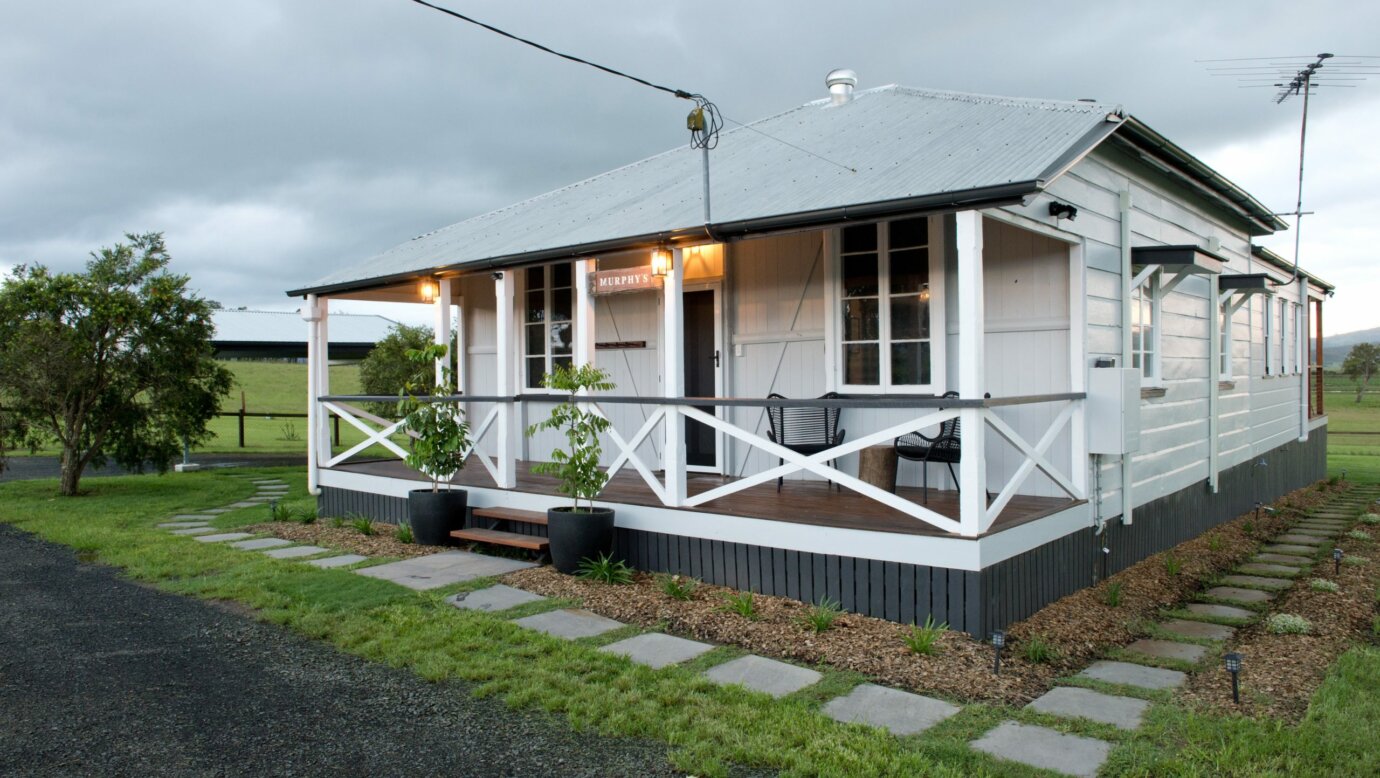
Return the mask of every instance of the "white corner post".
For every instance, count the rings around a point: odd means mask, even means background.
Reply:
[[[574,322],[573,363],[577,366],[594,363],[596,334],[594,299],[591,293],[591,278],[595,268],[595,259],[583,258],[574,262],[574,275],[575,295],[573,316]]]
[[[496,311],[496,367],[495,394],[503,398],[510,398],[515,394],[516,348],[514,309],[516,270],[510,268],[499,272],[495,279]],[[495,435],[495,464],[497,487],[509,489],[516,487],[518,428],[518,406],[513,399],[500,400]]]
[[[1084,243],[1080,242],[1069,247],[1070,273],[1069,383],[1070,391],[1076,393],[1087,393],[1088,369],[1086,342],[1087,323],[1086,267]],[[1087,398],[1073,401],[1076,406],[1070,421],[1070,479],[1082,499],[1089,496],[1089,477],[1090,459],[1086,423]]]
[[[324,414],[318,400],[325,392],[324,386],[329,385],[322,380],[326,360],[322,356],[324,340],[323,334],[326,325],[324,319],[325,303],[314,294],[308,294],[301,315],[308,325],[307,344],[307,446],[308,492],[313,495],[319,495],[318,468],[324,460],[329,459],[329,437],[325,438],[327,446],[324,457],[320,447],[322,439],[318,429],[328,426],[323,423]]]
[[[1213,274],[1208,277],[1209,362],[1208,377],[1208,426],[1209,486],[1214,495],[1219,490],[1219,464],[1220,394],[1221,367],[1223,358],[1222,335],[1222,320],[1225,312],[1220,302],[1220,276]]]
[[[982,400],[984,393],[984,342],[985,338],[983,272],[983,226],[981,212],[969,210],[956,213],[957,284],[959,345],[958,364],[958,391],[962,400]],[[980,407],[963,407],[959,412],[962,425],[960,472],[960,533],[971,538],[979,535],[986,518],[987,504],[985,445],[986,432],[985,409]]]
[[[1299,442],[1306,442],[1309,438],[1308,408],[1309,404],[1309,377],[1310,379],[1308,344],[1309,327],[1308,282],[1300,273],[1297,279],[1299,305],[1294,321],[1294,364],[1299,373],[1300,382],[1299,409]]]
[[[445,346],[449,346],[452,326],[451,308],[452,304],[452,280],[448,278],[442,278],[437,281],[437,292],[434,302],[433,314],[434,344]],[[444,377],[444,371],[448,363],[449,351],[447,355],[435,360],[435,384],[441,384]]]
[[[1130,190],[1124,190],[1119,193],[1119,213],[1120,217],[1119,234],[1121,257],[1121,368],[1132,367],[1132,308],[1133,276],[1131,232],[1132,199]],[[1121,455],[1120,484],[1122,502],[1122,523],[1129,525],[1133,519],[1133,454],[1125,453]]]
[[[672,250],[672,267],[664,278],[663,291],[663,319],[661,353],[663,398],[679,398],[683,396],[684,381],[683,330],[683,250],[677,248]],[[682,507],[686,496],[686,481],[684,439],[684,419],[676,407],[668,407],[663,421],[664,431],[663,463],[665,475],[665,502],[670,507]]]
[[[456,391],[461,394],[468,394],[468,370],[467,361],[469,352],[465,302],[463,296],[456,297],[455,340],[456,344],[455,352],[452,356],[452,363],[455,374],[455,383]]]

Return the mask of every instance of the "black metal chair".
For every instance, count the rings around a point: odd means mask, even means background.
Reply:
[[[771,405],[766,408],[770,426],[768,434],[771,441],[805,456],[816,454],[841,444],[847,431],[838,428],[841,409],[837,407],[793,407],[786,405]],[[835,391],[821,395],[819,399],[836,399],[840,396]],[[776,393],[770,393],[768,399],[790,399]],[[784,478],[778,476],[777,491],[781,491]],[[836,466],[836,461],[830,460],[830,466]]]
[[[961,440],[959,419],[955,417],[941,423],[939,433],[934,436],[927,436],[918,430],[901,436],[895,439],[894,444],[898,457],[922,463],[922,502],[927,503],[928,493],[928,463],[939,462],[946,464],[954,481],[956,490],[961,492],[953,465],[961,461]],[[943,394],[942,398],[958,398],[960,393],[951,391]]]

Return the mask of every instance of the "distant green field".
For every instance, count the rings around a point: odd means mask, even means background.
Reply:
[[[239,411],[242,391],[249,413],[287,412],[305,413],[307,405],[307,372],[305,364],[279,362],[234,360],[221,363],[235,374],[235,387],[222,404],[223,411]],[[360,389],[359,365],[332,366],[329,371],[330,391],[339,394],[357,394]]]
[[[1328,421],[1328,474],[1338,475],[1345,470],[1349,479],[1355,481],[1380,482],[1380,379],[1372,380],[1359,404],[1355,401],[1356,381],[1339,373],[1326,373],[1324,380],[1325,395],[1324,403]]]

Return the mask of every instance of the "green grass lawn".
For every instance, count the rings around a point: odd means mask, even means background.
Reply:
[[[235,374],[235,385],[231,393],[222,403],[222,411],[234,412],[239,410],[242,391],[248,413],[259,415],[281,412],[305,413],[307,409],[307,370],[305,364],[269,361],[224,360],[220,363]],[[357,364],[331,366],[329,370],[330,391],[334,394],[360,394],[360,372]]]
[[[1380,381],[1373,381],[1359,404],[1355,401],[1356,381],[1339,374],[1328,373],[1325,377],[1325,408],[1328,418],[1328,470],[1330,475],[1338,475],[1345,470],[1349,479],[1380,483]]]
[[[87,497],[56,499],[52,480],[0,484],[0,520],[76,549],[84,560],[121,567],[129,577],[185,596],[236,601],[257,610],[259,617],[365,658],[410,670],[427,679],[455,679],[471,683],[476,694],[500,696],[510,704],[563,714],[574,726],[605,734],[654,738],[671,744],[675,766],[696,775],[723,775],[735,764],[778,770],[791,775],[1041,775],[1036,771],[993,760],[970,749],[966,744],[1003,720],[1017,720],[1107,739],[1116,744],[1104,775],[1373,775],[1380,771],[1380,755],[1372,745],[1380,728],[1380,650],[1355,648],[1331,669],[1305,720],[1296,727],[1263,720],[1189,713],[1157,694],[1146,725],[1133,734],[1090,723],[1063,721],[1004,706],[973,705],[920,736],[898,738],[865,727],[838,724],[819,712],[824,701],[867,679],[825,667],[822,683],[779,700],[706,682],[698,672],[742,652],[723,646],[686,665],[653,671],[595,649],[637,631],[632,628],[572,643],[520,629],[498,615],[458,610],[442,602],[444,595],[489,584],[480,580],[423,593],[338,570],[325,570],[171,536],[153,526],[172,513],[224,504],[250,494],[254,486],[221,473],[92,479]],[[267,519],[266,507],[227,513],[215,521],[219,527],[242,526]],[[288,480],[297,506],[309,506],[300,469],[260,470]],[[551,602],[526,606],[524,612],[565,605]]]

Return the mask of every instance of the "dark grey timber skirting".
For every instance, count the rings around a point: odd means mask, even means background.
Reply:
[[[1211,494],[1205,481],[1138,507],[1129,527],[1112,518],[1100,536],[1088,527],[977,572],[798,551],[628,529],[617,530],[618,552],[637,569],[690,576],[713,584],[816,603],[828,597],[848,611],[904,623],[921,623],[930,616],[954,629],[980,636],[1029,616],[1046,605],[1252,509],[1257,501],[1268,503],[1283,494],[1316,481],[1325,475],[1326,428],[1314,431],[1306,443],[1290,442],[1255,460],[1221,472],[1218,494]],[[407,519],[406,499],[324,487],[318,502],[320,514],[330,516],[357,513],[394,524]],[[544,526],[518,525],[511,529],[544,535]]]

